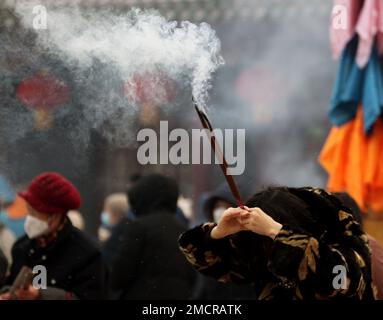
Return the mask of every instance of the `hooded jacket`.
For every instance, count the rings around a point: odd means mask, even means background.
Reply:
[[[129,201],[132,209],[137,219],[126,224],[123,232],[121,244],[117,251],[111,270],[111,289],[114,293],[115,298],[129,299],[187,299],[191,296],[194,285],[196,274],[178,250],[177,241],[179,235],[186,230],[175,217],[178,195],[178,187],[172,179],[156,174],[141,178],[128,192]]]

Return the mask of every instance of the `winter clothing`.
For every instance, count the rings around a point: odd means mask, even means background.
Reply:
[[[110,230],[110,235],[108,239],[103,243],[102,248],[102,253],[103,259],[108,267],[110,268],[116,256],[118,248],[122,245],[122,241],[124,241],[123,235],[126,224],[131,220],[126,217],[124,217],[117,225],[113,226]]]
[[[74,210],[79,208],[81,204],[81,200],[80,195],[76,188],[66,179],[58,173],[48,172],[40,175],[34,178],[27,190],[27,191],[18,194],[23,198],[37,211],[45,213],[60,213],[65,214],[70,210]]]
[[[179,251],[177,245],[177,237],[186,230],[175,217],[177,206],[178,188],[174,180],[158,175],[150,175],[140,179],[128,193],[128,197],[133,211],[137,220],[125,224],[121,243],[111,269],[111,288],[114,292],[118,292],[118,298],[129,299],[186,299],[191,296],[196,274]]]
[[[176,219],[186,228],[187,228],[189,224],[189,220],[185,217],[184,213],[180,207],[177,207],[176,214]]]
[[[294,230],[285,223],[279,233],[274,240],[267,238],[269,246],[263,251],[255,251],[262,237],[250,231],[243,231],[221,239],[212,239],[209,234],[216,224],[212,223],[207,223],[186,232],[179,239],[180,248],[190,263],[199,271],[224,283],[230,282],[254,284],[256,294],[258,300],[283,299],[374,299],[373,287],[371,277],[370,249],[366,235],[347,208],[342,205],[338,199],[321,189],[301,188],[294,191],[306,205],[315,220],[317,228],[314,235]],[[335,275],[332,269],[338,265],[345,266],[349,283],[347,289],[335,289],[333,283]]]
[[[194,293],[194,298],[204,300],[209,300],[213,299],[222,300],[234,300],[255,299],[254,290],[252,286],[253,285],[232,283],[224,284],[218,282],[214,279],[202,275],[197,279],[198,283],[196,287],[196,291]],[[202,205],[204,214],[204,222],[209,221],[213,221],[212,212],[216,201],[221,200],[228,202],[231,206],[236,207],[237,205],[236,200],[232,194],[227,183],[225,182],[220,185],[214,190],[211,192]],[[246,184],[241,182],[238,186],[241,194],[245,198],[247,198],[250,192],[249,188],[245,188]]]
[[[371,236],[372,235],[367,234],[368,239],[371,250],[372,277],[374,283],[377,289],[377,297],[379,300],[383,300],[383,247],[379,244],[377,240]],[[358,205],[352,197],[346,193],[335,193],[334,195],[338,197],[345,205],[351,209],[354,219],[363,227],[362,213]]]
[[[32,240],[25,236],[18,240],[15,244],[12,251],[13,263],[8,281],[9,285],[14,281],[22,266],[26,265],[32,268],[37,265],[42,265],[46,267],[47,271],[47,285],[65,290],[68,294],[68,298],[72,294],[81,299],[102,299],[106,297],[105,288],[105,268],[102,260],[100,251],[94,243],[78,229],[73,226],[68,218],[64,216],[64,222],[61,229],[57,231],[56,237],[44,247],[40,246],[37,239]]]
[[[177,209],[177,202],[179,194],[176,182],[169,178],[158,174],[154,174],[141,178],[128,192],[128,198],[133,212],[136,217],[142,216],[160,211],[175,213]]]

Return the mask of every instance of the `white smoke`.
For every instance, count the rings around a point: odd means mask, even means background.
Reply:
[[[206,22],[196,25],[187,21],[177,22],[168,20],[154,10],[142,10],[135,8],[126,13],[118,14],[108,11],[82,11],[77,7],[47,9],[47,30],[38,31],[38,42],[46,50],[59,56],[78,70],[78,77],[95,77],[100,76],[94,68],[94,62],[97,61],[103,65],[111,66],[117,70],[121,78],[128,82],[137,73],[151,72],[160,70],[168,78],[175,82],[178,88],[189,88],[200,105],[206,104],[212,75],[224,62],[220,52],[220,42],[214,30]],[[22,22],[27,28],[32,26],[34,16],[32,12],[34,4],[29,2],[17,2],[16,11],[22,18]],[[93,105],[94,111],[101,117],[105,115],[104,106]],[[93,67],[91,75],[81,73]],[[99,88],[107,93],[110,88]],[[131,96],[130,103],[138,100]]]

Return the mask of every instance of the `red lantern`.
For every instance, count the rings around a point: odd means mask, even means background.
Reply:
[[[124,86],[124,93],[130,100],[140,104],[140,120],[143,125],[150,125],[158,121],[159,113],[158,107],[161,105],[170,101],[175,97],[175,87],[173,81],[162,73],[160,72],[145,72],[141,73],[135,73],[130,80],[127,81]]]
[[[42,72],[38,74],[27,78],[21,81],[16,90],[16,97],[25,105],[34,109],[35,113],[36,125],[37,129],[46,129],[51,127],[53,123],[53,118],[52,113],[53,109],[68,102],[69,98],[69,90],[66,83],[52,75],[45,72]]]

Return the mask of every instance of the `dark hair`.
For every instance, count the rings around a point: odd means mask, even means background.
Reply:
[[[317,228],[316,222],[311,213],[308,205],[298,196],[291,192],[293,188],[281,187],[271,187],[255,194],[246,202],[246,206],[251,207],[259,207],[275,220],[283,225],[285,225],[297,232],[301,232],[311,234],[316,234]],[[256,274],[261,275],[267,273],[266,267],[268,256],[272,247],[273,240],[271,238],[247,231],[243,231],[234,236],[239,244],[238,249],[246,251],[250,246],[253,253],[252,258],[258,262],[252,266],[258,270]]]
[[[291,192],[292,188],[282,187],[271,187],[252,196],[245,204],[249,207],[259,207],[275,220],[283,225],[287,225],[297,231],[313,233],[317,229],[316,222],[311,213],[307,204],[300,198]]]
[[[251,207],[259,207],[275,220],[295,232],[313,236],[319,238],[326,234],[325,238],[329,239],[342,237],[341,226],[339,222],[338,214],[339,210],[350,211],[343,207],[340,200],[320,189],[305,188],[271,187],[255,194],[246,202],[246,206]],[[252,254],[254,272],[259,278],[266,277],[268,273],[267,264],[268,258],[274,242],[271,238],[247,231],[243,231],[234,235],[239,244],[237,248],[243,251],[244,255],[251,250]]]
[[[336,197],[321,189],[304,188],[272,187],[256,194],[247,201],[246,205],[250,207],[259,207],[278,222],[289,227],[295,231],[319,237],[326,231],[331,236],[337,237],[341,236],[340,230],[342,227],[339,222],[338,213],[341,210],[351,213],[351,210],[347,207]]]

